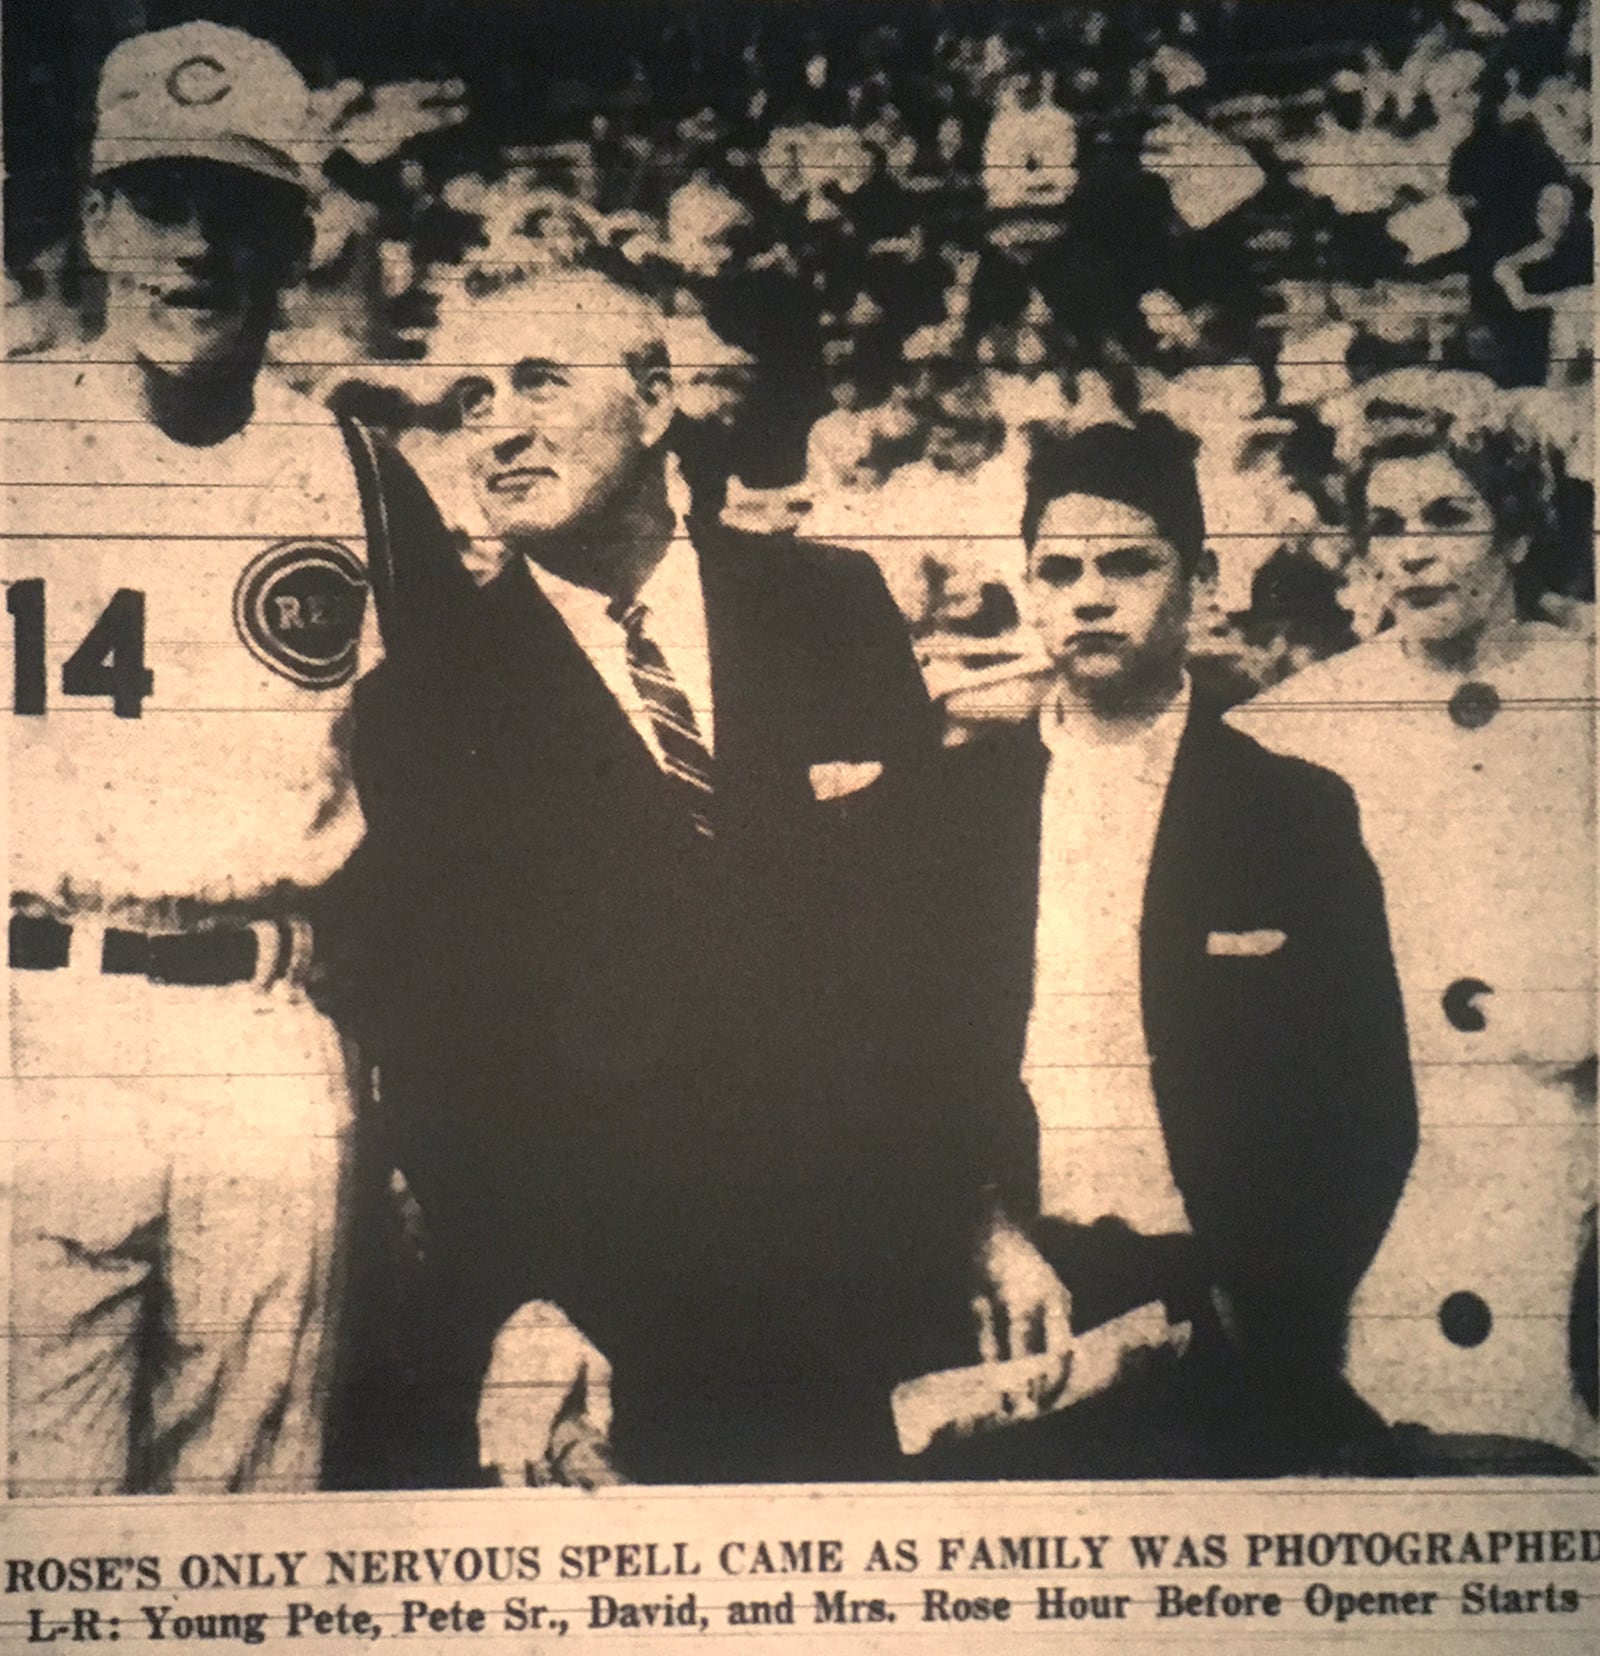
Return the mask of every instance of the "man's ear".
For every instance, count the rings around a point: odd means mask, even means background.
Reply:
[[[303,280],[309,270],[316,242],[316,226],[312,211],[309,207],[300,214],[291,234],[285,256],[288,269],[288,286]]]
[[[642,407],[641,433],[645,446],[652,447],[664,439],[676,412],[676,402],[672,371],[669,363],[662,359],[635,367],[634,376]]]
[[[1504,542],[1505,556],[1508,566],[1515,569],[1525,561],[1531,551],[1531,536],[1525,533],[1521,533],[1509,538]]]
[[[110,269],[109,262],[115,250],[109,244],[109,219],[111,200],[109,193],[99,186],[90,185],[83,193],[80,204],[80,217],[81,235],[84,254],[91,266],[104,274]]]
[[[281,291],[289,289],[303,280],[310,268],[316,244],[316,225],[309,205],[278,213],[274,204],[274,231],[261,250],[274,285]]]
[[[1034,548],[1023,541],[1021,545],[1023,553],[1023,577],[1013,588],[1013,596],[1016,602],[1020,621],[1025,629],[1037,631],[1039,623],[1038,583],[1035,572]]]

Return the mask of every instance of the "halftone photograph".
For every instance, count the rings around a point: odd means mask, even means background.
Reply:
[[[6,1480],[11,1498],[679,1485],[1577,1477],[1598,1472],[1593,174],[1588,0],[851,0],[61,1],[6,9],[0,478],[9,831]]]

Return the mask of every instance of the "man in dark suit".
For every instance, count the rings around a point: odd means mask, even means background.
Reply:
[[[1339,1378],[1347,1305],[1385,1230],[1415,1151],[1416,1121],[1405,1034],[1380,889],[1348,789],[1329,773],[1267,753],[1192,697],[1184,663],[1192,587],[1205,553],[1192,438],[1157,416],[1131,427],[1102,426],[1035,446],[1022,531],[1029,550],[1026,599],[1052,665],[1020,700],[1036,710],[1020,723],[984,728],[951,756],[938,866],[974,1026],[982,1033],[969,1079],[995,1099],[1029,1095],[1038,1115],[1038,1245],[1072,1292],[1074,1334],[1151,1301],[1191,1328],[1186,1355],[1044,1421],[977,1445],[955,1469],[989,1475],[1232,1475],[1330,1467],[1379,1426]]]
[[[898,855],[912,775],[937,749],[937,727],[901,624],[873,563],[858,553],[677,522],[668,504],[663,441],[673,410],[657,312],[614,273],[582,268],[505,273],[450,306],[432,354],[453,373],[462,458],[508,558],[498,575],[451,614],[447,604],[358,691],[356,769],[370,826],[362,877],[373,892],[368,1037],[378,1052],[392,1153],[419,1205],[439,1293],[428,1315],[424,1403],[456,1402],[428,1426],[432,1464],[407,1474],[426,1483],[468,1476],[477,1459],[471,1417],[496,1329],[529,1300],[560,1306],[614,1368],[614,1455],[628,1477],[666,1481],[867,1476],[895,1469],[888,1397],[895,1380],[966,1354],[969,1258],[986,1208],[987,1124],[940,1106],[939,1044],[921,1026],[927,974],[909,862]]]

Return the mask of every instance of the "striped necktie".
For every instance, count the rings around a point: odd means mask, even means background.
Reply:
[[[654,731],[664,770],[678,783],[686,798],[695,829],[706,838],[714,836],[709,814],[713,790],[713,760],[704,742],[691,704],[673,676],[663,654],[646,630],[648,606],[636,602],[625,610],[612,612],[625,631],[627,664]]]

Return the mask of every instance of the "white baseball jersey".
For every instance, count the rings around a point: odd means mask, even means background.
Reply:
[[[1591,639],[1540,623],[1523,625],[1503,658],[1462,679],[1411,658],[1393,633],[1307,670],[1229,716],[1265,744],[1335,769],[1356,791],[1365,836],[1383,880],[1418,1089],[1420,1151],[1388,1234],[1353,1306],[1348,1376],[1384,1414],[1446,1430],[1532,1437],[1595,1453],[1600,1438],[1569,1384],[1568,1326],[1585,1212],[1595,1201],[1596,1127],[1590,1063],[1596,1051],[1595,757]]]
[[[375,648],[359,493],[346,444],[329,412],[262,376],[247,427],[210,448],[176,444],[145,419],[111,364],[14,361],[1,369],[0,482],[3,486],[12,890],[72,924],[70,959],[53,968],[10,971],[14,1135],[10,1363],[10,1474],[13,1494],[315,1488],[320,1471],[328,1376],[336,1347],[341,1196],[356,1080],[340,1035],[291,982],[189,988],[101,971],[100,927],[177,929],[204,924],[217,903],[284,905],[338,869],[362,831],[345,755],[351,681]]]
[[[253,418],[240,432],[208,448],[174,443],[146,420],[114,381],[129,369],[78,361],[17,361],[5,365],[4,483],[7,604],[5,677],[11,697],[12,888],[77,912],[188,899],[207,904],[253,899],[279,885],[314,886],[341,865],[361,833],[344,753],[350,682],[375,650],[360,501],[345,444],[329,411],[262,375]]]

